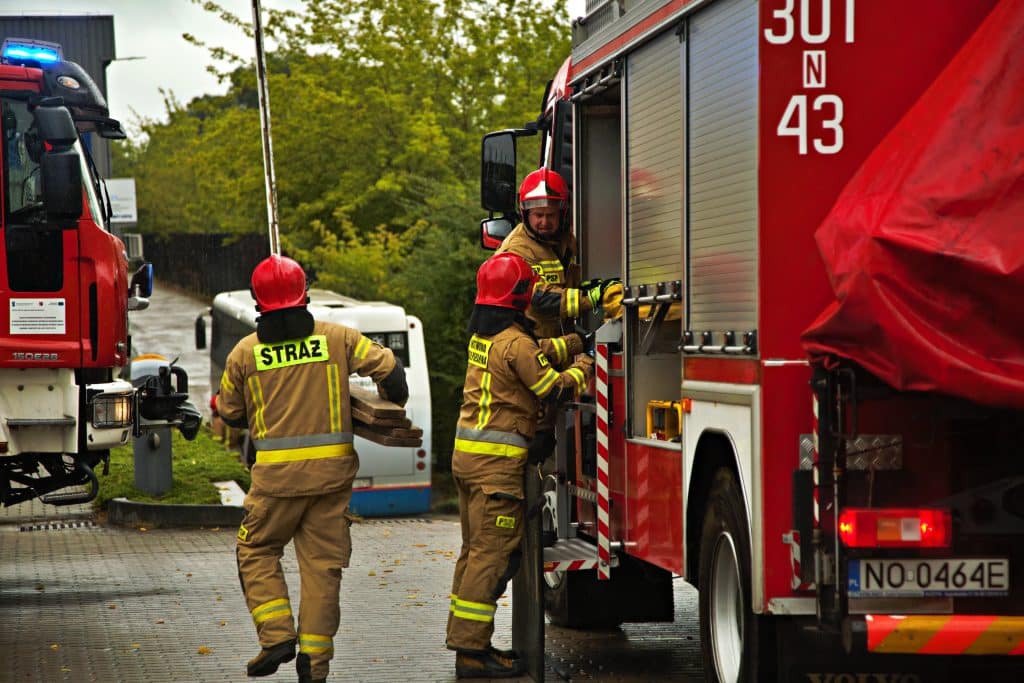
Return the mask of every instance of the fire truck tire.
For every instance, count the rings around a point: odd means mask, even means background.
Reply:
[[[713,475],[702,530],[698,573],[700,631],[705,679],[722,683],[749,682],[774,679],[771,673],[775,668],[774,657],[767,657],[764,653],[772,653],[771,623],[758,617],[751,609],[751,547],[743,500],[733,472],[727,468],[721,468]]]

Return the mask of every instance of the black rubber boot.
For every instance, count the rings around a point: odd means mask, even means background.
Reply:
[[[511,678],[523,675],[524,669],[519,659],[502,654],[492,648],[483,653],[458,652],[456,658],[456,677],[460,679],[467,678]]]
[[[247,673],[249,677],[260,677],[273,675],[281,664],[291,661],[295,656],[296,640],[292,639],[264,649],[254,658],[247,663]]]
[[[296,660],[296,668],[298,675],[298,679],[299,683],[326,683],[326,678],[313,679],[311,673],[311,663],[308,654],[300,653]]]

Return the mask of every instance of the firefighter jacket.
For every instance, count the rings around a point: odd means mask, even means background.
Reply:
[[[575,244],[571,235],[565,234],[557,245],[540,242],[531,236],[524,224],[520,222],[504,240],[496,253],[511,252],[521,256],[539,276],[530,305],[525,314],[537,324],[534,331],[538,337],[546,338],[559,336],[563,331],[561,321],[568,318],[575,318],[593,309],[590,300],[581,294],[579,287],[579,269],[575,261]]]
[[[592,374],[592,362],[586,355],[563,372],[556,371],[535,338],[516,323],[492,336],[473,335],[468,346],[468,366],[464,388],[463,404],[457,425],[453,459],[453,473],[471,471],[486,475],[495,484],[509,489],[522,498],[522,473],[528,448],[536,430],[540,401],[564,391],[578,394],[584,389]],[[544,340],[552,352],[565,345],[567,355],[578,353],[582,346],[578,335],[572,334],[555,340]]]
[[[218,401],[218,412],[227,420],[246,419],[256,450],[256,460],[251,473],[251,493],[273,496],[300,496],[331,492],[343,488],[358,470],[358,458],[354,454],[348,379],[351,373],[368,376],[378,383],[385,379],[395,367],[395,359],[391,351],[371,341],[354,329],[334,323],[316,321],[311,335],[305,338],[267,344],[260,343],[255,333],[242,339],[227,358]]]

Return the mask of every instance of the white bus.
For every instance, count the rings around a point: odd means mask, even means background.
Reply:
[[[356,329],[372,340],[391,349],[404,365],[409,389],[409,398],[405,407],[407,415],[414,425],[423,429],[422,447],[385,447],[356,436],[354,444],[361,461],[350,506],[353,512],[365,516],[401,515],[421,513],[430,510],[431,488],[431,412],[429,378],[422,325],[419,319],[406,313],[402,307],[381,301],[359,301],[328,290],[309,289],[309,309],[315,319],[340,323]],[[255,331],[257,314],[254,300],[247,289],[217,293],[211,310],[212,326],[210,345],[210,385],[213,392],[219,391],[220,382],[227,356],[240,339]],[[353,374],[349,381],[373,388],[373,381]],[[247,437],[243,443],[243,452],[249,457],[249,441]]]

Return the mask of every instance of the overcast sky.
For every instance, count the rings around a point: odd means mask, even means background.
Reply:
[[[198,95],[224,92],[226,88],[204,69],[209,61],[207,51],[185,41],[181,36],[187,31],[209,45],[220,45],[242,56],[255,55],[253,40],[188,0],[0,0],[0,14],[113,14],[115,23],[116,53],[119,59],[107,67],[108,97],[112,117],[131,125],[138,115],[147,118],[165,119],[165,109],[160,90],[171,91],[180,102],[185,103]],[[221,0],[221,4],[241,16],[251,20],[251,0]],[[262,8],[301,9],[305,4],[300,0],[261,0]],[[583,14],[585,0],[569,0],[570,17]],[[135,60],[124,59],[130,57],[145,57]]]

